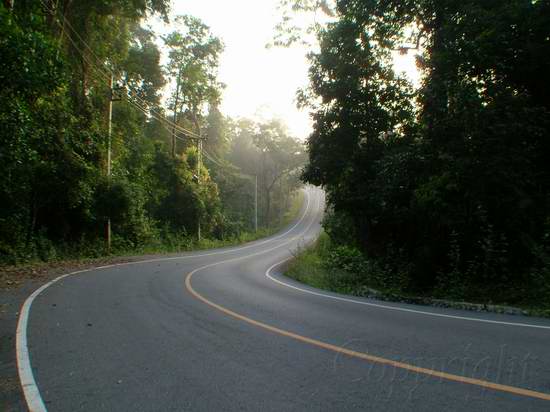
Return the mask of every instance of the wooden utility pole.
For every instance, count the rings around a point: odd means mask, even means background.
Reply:
[[[180,87],[181,75],[181,68],[178,72],[177,82],[176,89],[176,94],[174,104],[173,116],[172,139],[172,157],[175,158],[176,154],[176,131],[177,117],[177,113],[179,98]]]
[[[259,231],[258,230],[258,177],[256,173],[255,178],[255,198],[254,196],[255,201],[254,205],[255,211],[255,232]]]
[[[108,115],[108,129],[107,152],[107,175],[110,188],[111,172],[111,145],[112,125],[112,121],[113,93],[113,74],[111,73],[109,84],[109,92]],[[109,215],[107,218],[105,232],[107,248],[108,253],[110,253],[111,247],[111,228],[110,209],[109,211]]]
[[[202,147],[202,139],[200,136],[200,129],[199,131],[199,137],[197,143],[197,180],[199,187],[199,192],[200,190],[201,177]],[[201,230],[200,213],[197,217],[198,230],[197,231],[198,240],[200,243],[201,237]]]

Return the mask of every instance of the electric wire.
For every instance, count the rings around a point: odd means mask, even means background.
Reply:
[[[104,67],[102,69],[103,64],[101,60],[87,43],[74,28],[66,17],[58,14],[52,5],[51,7],[43,0],[41,0],[42,5],[55,17],[54,20],[62,29],[63,33],[86,63],[102,77],[99,80],[110,82],[111,76],[115,77],[115,73],[110,68]],[[132,86],[125,82],[125,86],[128,86],[128,91],[124,97],[131,104],[146,115],[153,118],[161,123],[164,123],[173,129],[168,132],[175,133],[177,131],[185,135],[189,138],[196,139],[203,139],[199,135],[180,126],[167,118],[155,108],[151,108],[149,102],[141,98]],[[64,25],[77,37],[85,48],[89,50],[90,54],[95,58],[96,62],[90,59],[69,33],[64,30]],[[59,16],[63,21],[63,25],[59,20]],[[137,99],[140,103],[133,101]],[[176,135],[176,138],[183,139]]]
[[[233,171],[229,165],[224,165],[219,162],[223,162],[214,156],[210,154],[204,149],[203,148],[203,153],[206,158],[216,165],[225,169],[225,173],[227,173],[239,178],[249,180],[255,177],[255,175],[251,175],[246,173],[238,172]]]

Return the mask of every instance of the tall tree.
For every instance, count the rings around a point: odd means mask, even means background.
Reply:
[[[311,55],[310,89],[301,96],[313,106],[315,125],[308,142],[310,163],[303,176],[307,181],[325,186],[336,213],[351,217],[357,242],[372,259],[393,263],[394,270],[404,270],[410,278],[410,287],[427,289],[457,282],[465,287],[461,290],[479,291],[484,281],[496,285],[508,282],[529,284],[535,291],[538,280],[529,273],[539,264],[548,228],[549,170],[544,160],[549,156],[550,114],[548,107],[548,77],[543,75],[549,66],[550,2],[523,0],[491,1],[371,1],[341,0],[336,2],[336,20],[319,32],[320,52]],[[418,48],[420,55],[416,58],[423,77],[421,88],[415,94],[409,84],[394,73],[391,61],[392,52]]]
[[[195,17],[185,15],[179,16],[174,20],[180,27],[162,39],[169,50],[169,62],[167,66],[167,73],[176,79],[175,89],[172,95],[170,104],[173,108],[173,119],[175,123],[184,122],[190,123],[196,134],[200,134],[202,117],[208,104],[217,105],[223,85],[217,81],[217,73],[220,55],[223,50],[223,45],[220,39],[212,35],[208,26]],[[173,134],[172,149],[174,155],[176,151],[175,129]]]
[[[293,181],[292,177],[298,175],[300,167],[304,164],[305,158],[305,153],[302,144],[295,139],[289,136],[285,125],[277,120],[273,120],[268,123],[260,124],[257,132],[254,137],[254,142],[260,153],[259,177],[261,190],[263,191],[264,217],[264,221],[267,226],[271,225],[273,219],[272,210],[273,193],[278,184],[280,190],[284,191],[282,188],[285,183],[289,184],[289,188],[294,189],[297,184],[297,178]],[[282,193],[283,200],[286,193]],[[280,210],[285,209],[280,207]]]

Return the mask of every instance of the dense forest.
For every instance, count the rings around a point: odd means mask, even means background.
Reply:
[[[269,230],[281,223],[296,188],[300,185],[299,170],[305,159],[304,146],[290,136],[286,126],[279,120],[260,122],[244,119],[230,119],[219,112],[223,85],[217,78],[219,61],[224,45],[203,22],[192,16],[180,16],[170,21],[173,32],[159,38],[144,24],[147,18],[157,16],[169,22],[169,0],[112,1],[76,0],[17,0],[0,3],[0,200],[0,262],[6,264],[38,259],[48,260],[72,256],[100,255],[109,252],[130,252],[146,246],[176,250],[195,245],[201,233],[203,239],[236,240],[255,230],[255,196],[257,180],[258,227]],[[109,251],[105,241],[108,221],[112,232],[112,243]],[[164,63],[160,48],[167,51]]]
[[[329,259],[358,273],[357,283],[407,293],[514,303],[524,301],[550,302],[550,25],[550,0],[427,1],[359,0],[282,0],[281,7],[288,9],[274,44],[287,45],[316,33],[318,46],[310,52],[310,85],[298,93],[298,102],[309,109],[315,125],[307,143],[309,162],[300,176],[304,182],[324,187],[330,208],[323,224],[332,244]],[[3,2],[0,8],[0,164],[0,262],[7,263],[109,252],[104,239],[109,223],[112,231],[112,251],[127,251],[149,246],[180,248],[196,245],[198,239],[236,240],[255,230],[255,195],[257,182],[259,228],[277,228],[289,207],[306,157],[301,143],[291,137],[283,122],[276,120],[263,122],[225,117],[219,109],[224,86],[218,79],[219,58],[225,46],[200,19],[185,14],[171,20],[172,33],[159,37],[144,24],[153,15],[169,21],[169,0],[113,1],[27,0]],[[395,68],[395,54],[414,54],[421,79],[417,86]],[[326,17],[326,24],[317,21],[302,34],[293,26],[291,15],[312,12]]]
[[[300,93],[302,103],[310,107],[316,124],[308,142],[310,162],[303,175],[306,182],[325,187],[331,211],[324,224],[336,251],[329,255],[341,266],[346,264],[361,274],[360,283],[407,293],[427,293],[438,296],[510,302],[540,302],[550,305],[550,5],[549,0],[413,0],[339,0],[333,3],[324,1],[284,1],[291,13],[315,11],[328,17],[329,24],[313,26],[320,46],[310,54],[310,86]],[[393,55],[414,53],[422,81],[417,88],[394,68]],[[298,31],[281,24],[278,44],[296,42]]]

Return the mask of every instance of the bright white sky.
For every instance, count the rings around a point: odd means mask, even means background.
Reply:
[[[232,117],[243,117],[254,118],[258,120],[276,117],[283,119],[295,137],[305,139],[311,131],[311,123],[307,111],[299,111],[296,107],[295,97],[297,89],[307,85],[308,64],[305,56],[307,51],[304,47],[278,48],[266,49],[265,45],[273,39],[275,25],[280,21],[280,13],[277,9],[278,0],[234,0],[230,1],[210,0],[177,0],[172,2],[171,16],[189,14],[199,18],[211,28],[212,33],[222,39],[225,45],[225,50],[220,60],[219,79],[226,84],[221,109],[223,113]],[[411,56],[399,57],[396,67],[399,71],[404,71],[417,78],[417,73]],[[156,33],[168,33],[173,29],[154,22],[153,27]]]

